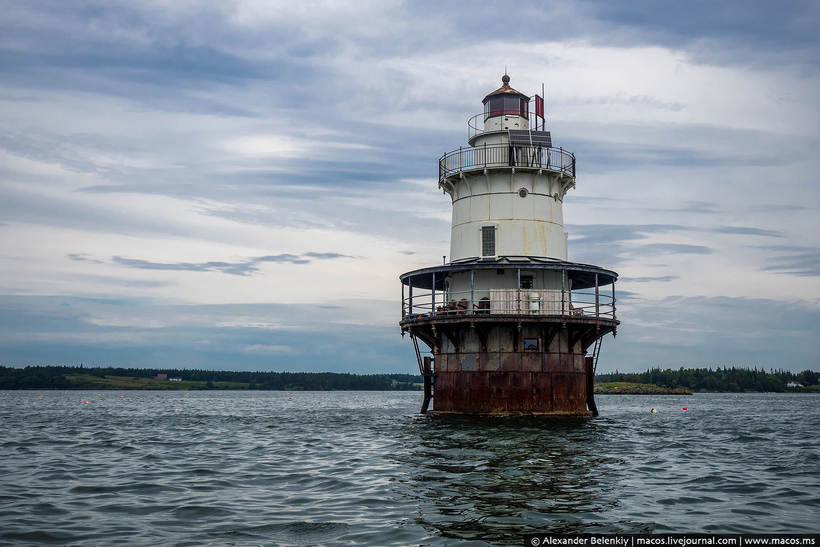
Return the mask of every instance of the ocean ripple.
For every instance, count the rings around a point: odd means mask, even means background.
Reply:
[[[600,396],[598,418],[483,418],[418,416],[419,393],[391,392],[179,392],[43,392],[0,392],[0,542],[80,544],[202,544],[519,545],[522,533],[816,532],[820,459],[816,435],[819,415],[816,395],[770,394],[667,396]]]

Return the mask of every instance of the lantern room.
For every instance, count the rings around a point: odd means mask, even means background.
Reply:
[[[484,122],[485,130],[529,129],[529,97],[509,86],[510,77],[504,73],[501,87],[485,96],[483,100],[484,110]]]

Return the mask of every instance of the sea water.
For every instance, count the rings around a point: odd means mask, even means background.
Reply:
[[[736,533],[817,532],[820,525],[820,394],[697,394],[689,396],[598,396],[599,417],[570,419],[451,418],[419,415],[420,392],[106,391],[0,391],[0,543],[116,544],[446,545],[520,544],[524,532],[653,533],[680,532]]]

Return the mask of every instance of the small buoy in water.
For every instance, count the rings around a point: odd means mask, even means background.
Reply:
[[[82,402],[83,405],[87,405],[90,403],[87,401],[88,400]]]
[[[682,407],[682,410],[686,411],[687,409],[688,411],[688,407]]]
[[[97,396],[100,397],[101,397],[101,393],[97,393]]]
[[[178,408],[175,409],[176,412],[180,412],[182,410]]]
[[[124,398],[124,395],[119,395],[119,398],[122,399]]]
[[[659,411],[655,408],[653,408],[649,411],[652,413],[656,413]]]
[[[44,396],[45,395],[41,394],[37,397],[42,398],[44,398]]]
[[[288,400],[293,400],[293,398],[291,397],[289,397]]]

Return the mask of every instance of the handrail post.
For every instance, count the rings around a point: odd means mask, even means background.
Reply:
[[[598,275],[596,272],[595,277],[595,315],[597,319],[599,316],[599,292]]]
[[[413,314],[413,294],[412,277],[408,277],[409,297],[409,308],[408,313],[411,317]]]
[[[487,143],[485,140],[484,145],[484,166],[486,169],[487,161]]]
[[[562,272],[562,276],[561,281],[562,281],[561,296],[561,316],[565,315],[565,297],[566,275],[566,271],[565,268]],[[412,292],[411,294],[411,302],[412,300]]]
[[[436,305],[435,307],[436,301],[435,295],[436,283],[436,276],[434,271],[432,274],[431,303],[431,313],[434,317],[436,314]]]
[[[520,268],[517,268],[517,312],[521,314],[521,272]]]
[[[471,275],[470,282],[471,280],[470,291],[470,314],[474,313],[474,276],[475,270],[471,270]]]
[[[612,319],[615,320],[616,316],[616,308],[615,301],[616,303],[615,294],[615,281],[613,277],[612,284]]]
[[[405,312],[405,290],[404,288],[405,286],[403,282],[401,284],[402,295],[401,300],[401,316],[403,320],[406,317]]]
[[[462,148],[460,145],[459,150],[459,171],[462,171]]]

